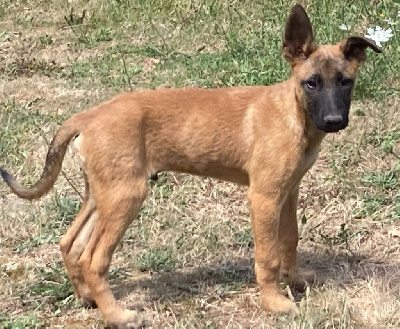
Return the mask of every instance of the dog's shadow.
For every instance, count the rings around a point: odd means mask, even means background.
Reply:
[[[162,301],[166,299],[170,301],[177,302],[188,297],[210,293],[210,290],[222,297],[229,290],[233,289],[237,290],[243,287],[256,287],[254,271],[254,263],[253,259],[245,258],[238,258],[217,264],[210,264],[206,266],[179,269],[175,271],[140,275],[136,278],[124,280],[123,282],[117,282],[113,290],[117,299],[123,298],[137,290],[146,290],[149,299]],[[123,271],[126,269],[119,269]]]
[[[117,282],[113,290],[118,299],[126,297],[138,290],[146,292],[146,299],[153,301],[163,301],[178,302],[191,296],[206,295],[213,294],[222,299],[233,291],[237,291],[249,289],[257,290],[254,271],[254,258],[235,258],[216,264],[212,263],[206,266],[178,270],[170,272],[141,275]],[[336,255],[330,254],[316,254],[302,251],[299,255],[299,263],[301,267],[314,270],[316,274],[316,280],[310,287],[319,287],[328,282],[339,289],[363,280],[368,280],[372,277],[386,278],[390,276],[393,282],[393,273],[400,273],[400,263],[393,263],[389,264],[382,261],[371,259],[364,255],[360,254],[347,255],[343,254]],[[301,300],[305,294],[304,289],[292,287],[293,298],[297,301]],[[400,275],[396,280],[400,285]]]

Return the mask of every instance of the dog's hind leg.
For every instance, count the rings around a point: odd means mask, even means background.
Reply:
[[[84,173],[85,185],[85,196],[80,210],[72,224],[65,235],[60,242],[60,247],[65,266],[69,277],[74,288],[75,293],[77,297],[85,307],[94,307],[95,303],[90,294],[90,291],[84,280],[81,267],[78,261],[82,254],[88,242],[96,221],[97,213],[95,210],[95,205],[89,186],[86,175]]]
[[[108,281],[108,273],[112,255],[116,247],[122,238],[127,228],[136,216],[147,193],[147,175],[142,177],[128,178],[104,182],[96,179],[96,185],[92,186],[96,204],[97,219],[88,243],[79,261],[81,265],[85,281],[90,289],[93,298],[100,310],[105,320],[111,328],[137,328],[141,326],[142,322],[140,316],[134,311],[125,309],[118,304],[110,288]]]
[[[279,226],[279,250],[281,261],[281,273],[286,283],[293,285],[299,288],[304,288],[306,282],[312,283],[315,278],[315,273],[311,271],[300,269],[297,264],[298,227],[296,214],[297,210],[297,204],[299,191],[299,187],[297,186],[289,193],[281,211]]]

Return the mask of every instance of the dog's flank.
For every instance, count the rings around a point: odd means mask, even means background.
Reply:
[[[164,89],[121,94],[89,111],[72,116],[60,127],[50,146],[41,178],[30,188],[23,187],[9,174],[1,169],[3,178],[17,196],[31,200],[46,194],[56,181],[68,144],[72,141],[83,171],[85,194],[82,206],[70,228],[60,242],[62,256],[76,295],[84,305],[97,305],[108,324],[114,328],[138,328],[142,324],[138,314],[119,305],[113,295],[108,282],[108,271],[113,253],[125,231],[137,214],[147,194],[147,180],[156,178],[158,172],[170,170],[212,177],[249,186],[247,195],[250,202],[255,251],[255,269],[263,309],[275,313],[297,312],[297,306],[282,294],[277,283],[280,273],[286,282],[298,285],[314,279],[314,273],[298,268],[296,251],[298,240],[296,212],[300,180],[316,160],[321,142],[326,133],[339,131],[347,126],[351,99],[358,68],[366,59],[365,51],[367,46],[376,52],[381,52],[372,41],[361,37],[347,37],[335,45],[317,45],[314,40],[311,24],[303,8],[297,4],[291,11],[285,29],[282,52],[292,71],[291,79],[276,85],[257,87],[236,87],[216,89]]]

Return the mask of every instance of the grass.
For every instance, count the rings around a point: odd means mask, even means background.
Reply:
[[[300,234],[299,255],[302,266],[315,269],[320,282],[304,292],[285,290],[300,305],[300,316],[269,316],[259,308],[259,292],[254,279],[252,234],[245,188],[211,179],[164,172],[157,182],[150,182],[151,191],[139,214],[116,251],[110,273],[110,280],[116,295],[125,305],[142,308],[149,326],[155,328],[250,328],[321,328],[400,327],[400,288],[399,237],[394,233],[400,223],[399,160],[400,152],[399,85],[399,3],[392,1],[343,1],[339,3],[310,0],[304,1],[313,24],[316,37],[321,43],[335,43],[349,34],[365,34],[367,28],[378,25],[388,29],[388,17],[398,23],[393,28],[394,37],[383,45],[383,55],[368,53],[369,57],[359,74],[348,128],[343,132],[328,136],[323,144],[320,158],[302,182],[298,213]],[[0,7],[0,162],[26,184],[33,183],[40,175],[48,144],[58,125],[71,115],[107,99],[119,92],[149,88],[190,87],[215,88],[236,85],[265,85],[285,80],[289,75],[289,70],[280,53],[283,26],[293,1],[226,1],[134,0],[45,1],[3,0]],[[67,153],[62,174],[53,190],[39,201],[25,202],[10,194],[4,183],[0,187],[0,328],[105,328],[97,310],[81,309],[74,298],[62,264],[57,244],[78,210],[81,200],[82,182],[77,162],[72,153]],[[351,32],[339,30],[341,24],[351,25]]]

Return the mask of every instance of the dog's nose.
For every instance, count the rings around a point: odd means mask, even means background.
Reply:
[[[328,115],[324,117],[324,122],[327,124],[335,125],[340,124],[343,122],[343,117],[340,115]]]

